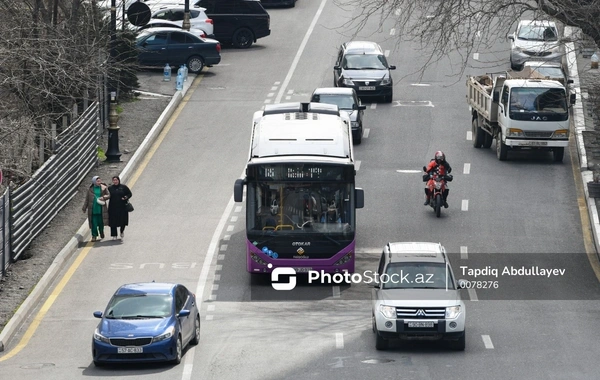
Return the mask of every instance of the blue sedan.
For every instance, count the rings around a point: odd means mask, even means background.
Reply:
[[[182,358],[183,350],[188,344],[195,345],[199,343],[200,335],[200,317],[195,295],[181,284],[161,283],[139,283],[123,285],[117,290],[109,302],[105,312],[97,311],[92,314],[101,320],[93,335],[92,348],[93,361],[96,366],[111,363],[134,362],[157,362],[166,361],[179,364]]]
[[[218,64],[221,60],[221,46],[219,42],[215,40],[206,38],[200,38],[193,33],[185,30],[174,28],[161,27],[157,28],[146,29],[140,32],[136,39],[136,44],[138,51],[138,61],[141,66],[165,66],[168,62],[171,67],[178,67],[181,65],[186,64],[190,73],[197,73],[201,72],[204,66],[210,66]]]

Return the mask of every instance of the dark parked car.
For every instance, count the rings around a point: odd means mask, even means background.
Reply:
[[[382,97],[385,102],[391,102],[393,95],[393,82],[390,71],[397,68],[389,65],[381,48],[377,43],[364,41],[353,41],[342,44],[340,48],[334,68],[334,86],[339,87],[351,87],[355,89],[359,97]]]
[[[221,59],[220,53],[221,49],[220,43],[216,40],[199,38],[191,32],[175,28],[153,28],[141,31],[136,40],[136,44],[138,48],[138,61],[141,66],[163,66],[168,63],[175,67],[186,64],[190,73],[199,73],[205,65],[209,67],[219,63]]]
[[[283,7],[287,6],[288,7],[295,7],[295,4],[297,0],[260,0],[263,7],[268,7],[266,6],[273,7],[279,6]]]
[[[215,39],[224,43],[231,43],[238,48],[248,48],[259,39],[270,35],[270,16],[261,4],[260,0],[200,0],[193,4],[206,9],[205,14],[214,21],[214,31]]]
[[[183,285],[179,284],[150,282],[123,285],[115,292],[108,304],[104,313],[97,311],[92,314],[101,320],[93,335],[92,346],[93,361],[96,366],[112,363],[135,362],[150,362],[169,361],[179,365],[181,361],[184,348],[189,344],[195,345],[199,343],[200,335],[200,317],[195,295]]]
[[[360,144],[362,139],[363,129],[363,116],[366,106],[362,105],[354,89],[350,88],[318,88],[314,90],[311,98],[311,102],[332,104],[337,105],[340,111],[344,111],[348,113],[351,123],[354,144]]]

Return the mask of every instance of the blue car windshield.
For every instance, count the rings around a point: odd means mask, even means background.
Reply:
[[[112,298],[108,305],[104,317],[111,319],[124,319],[147,318],[164,318],[170,316],[172,312],[173,299],[170,295],[158,294],[130,294],[126,295],[117,295]]]

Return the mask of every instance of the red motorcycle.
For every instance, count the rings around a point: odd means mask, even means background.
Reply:
[[[429,204],[434,210],[437,217],[439,218],[441,214],[441,209],[444,204],[444,197],[443,195],[446,189],[446,182],[450,182],[453,180],[453,176],[449,174],[443,175],[445,176],[440,175],[437,168],[430,173],[423,174],[423,181],[428,182],[431,178],[434,182],[433,189],[429,188]],[[423,170],[426,171],[426,167],[424,165]]]

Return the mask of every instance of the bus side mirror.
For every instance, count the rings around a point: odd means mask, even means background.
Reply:
[[[573,105],[576,103],[576,94],[571,94],[570,97],[570,104]]]
[[[245,179],[238,179],[235,181],[234,188],[234,201],[237,202],[242,202],[243,198],[243,187],[245,183]]]
[[[364,206],[364,192],[362,188],[355,188],[355,208],[363,208]]]

